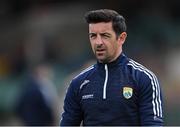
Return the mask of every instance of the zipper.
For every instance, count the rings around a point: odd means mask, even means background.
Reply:
[[[106,63],[105,66],[105,78],[103,90],[103,99],[106,99],[106,90],[108,78],[108,68]]]

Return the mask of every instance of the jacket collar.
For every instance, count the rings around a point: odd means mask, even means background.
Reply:
[[[102,66],[103,68],[105,64],[107,64],[109,68],[113,67],[124,64],[126,61],[126,57],[124,53],[121,53],[119,57],[115,60],[109,63],[99,63],[101,62],[97,61],[97,66],[101,68]]]

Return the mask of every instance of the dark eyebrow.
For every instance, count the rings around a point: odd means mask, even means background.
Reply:
[[[105,33],[107,32],[103,33],[100,33],[101,36],[106,36],[110,37],[113,36],[109,33]],[[97,35],[97,33],[89,33],[89,36],[93,36]]]

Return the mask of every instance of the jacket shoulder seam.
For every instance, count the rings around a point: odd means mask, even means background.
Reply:
[[[93,69],[94,69],[94,65],[92,65],[87,68],[83,70],[77,75],[72,79],[75,79],[84,74],[87,72],[88,72]]]

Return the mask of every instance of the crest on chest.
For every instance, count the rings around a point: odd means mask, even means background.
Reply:
[[[133,93],[133,89],[130,87],[123,87],[123,94],[124,98],[129,99],[132,97]]]

